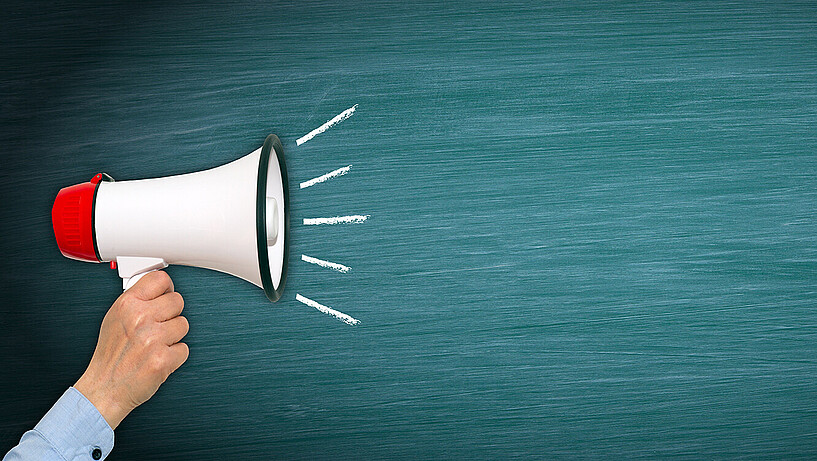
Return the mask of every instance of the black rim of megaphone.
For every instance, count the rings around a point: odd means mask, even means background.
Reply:
[[[259,164],[257,190],[257,241],[259,265],[263,289],[267,297],[273,302],[279,300],[284,290],[287,273],[289,246],[289,204],[287,171],[282,144],[276,135],[270,134],[266,139],[262,147]],[[277,291],[271,278],[266,235],[266,192],[268,171],[271,149],[276,154],[281,175],[284,201],[284,247],[281,278]]]

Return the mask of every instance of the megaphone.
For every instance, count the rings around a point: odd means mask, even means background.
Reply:
[[[289,231],[288,181],[283,149],[278,136],[268,135],[262,147],[239,159],[219,167],[194,173],[150,179],[118,181],[103,173],[97,174],[90,181],[60,189],[52,209],[52,222],[57,243],[62,254],[69,258],[91,262],[108,262],[117,269],[126,290],[145,274],[172,264],[202,267],[233,275],[261,287],[272,302],[277,301],[283,292],[287,270]]]

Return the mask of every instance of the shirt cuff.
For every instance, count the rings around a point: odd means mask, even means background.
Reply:
[[[38,432],[67,460],[96,460],[105,459],[113,449],[114,443],[114,432],[107,422],[92,403],[80,392],[71,386],[33,429]]]

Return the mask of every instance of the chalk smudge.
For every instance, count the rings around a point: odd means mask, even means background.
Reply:
[[[299,146],[304,143],[308,141],[318,134],[322,133],[332,126],[350,117],[354,112],[358,106],[356,103],[355,105],[339,114],[334,117],[319,127],[313,130],[299,139],[297,139],[296,144]]]
[[[361,223],[367,220],[371,215],[351,215],[349,216],[340,216],[325,218],[304,218],[303,222],[305,226],[306,225],[313,225],[328,224],[332,225],[342,223]]]
[[[305,255],[302,254],[301,259],[306,262],[318,265],[322,267],[329,268],[337,271],[343,273],[347,273],[351,268],[347,266],[340,264],[322,260]]]
[[[301,189],[309,187],[316,184],[321,183],[331,178],[341,176],[346,174],[350,170],[352,165],[350,165],[345,167],[341,168],[312,179],[308,181],[302,182],[300,184]]]
[[[360,321],[348,315],[331,308],[323,305],[305,297],[299,294],[296,294],[296,300],[309,306],[315,308],[321,312],[332,316],[350,325],[357,325]]]

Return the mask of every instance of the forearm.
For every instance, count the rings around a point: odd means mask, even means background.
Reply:
[[[53,460],[97,460],[106,458],[114,447],[114,433],[102,415],[82,393],[72,387],[68,389],[32,430],[25,433],[21,439],[19,444],[6,454],[2,461]]]
[[[189,353],[187,345],[180,342],[189,330],[188,322],[181,314],[184,302],[181,296],[174,292],[172,281],[163,271],[149,273],[118,298],[103,320],[97,345],[90,363],[82,377],[57,402],[32,431],[26,432],[18,445],[4,457],[4,461],[23,460],[103,460],[112,450],[114,442],[113,429],[135,408],[149,399],[170,374],[185,362]]]

